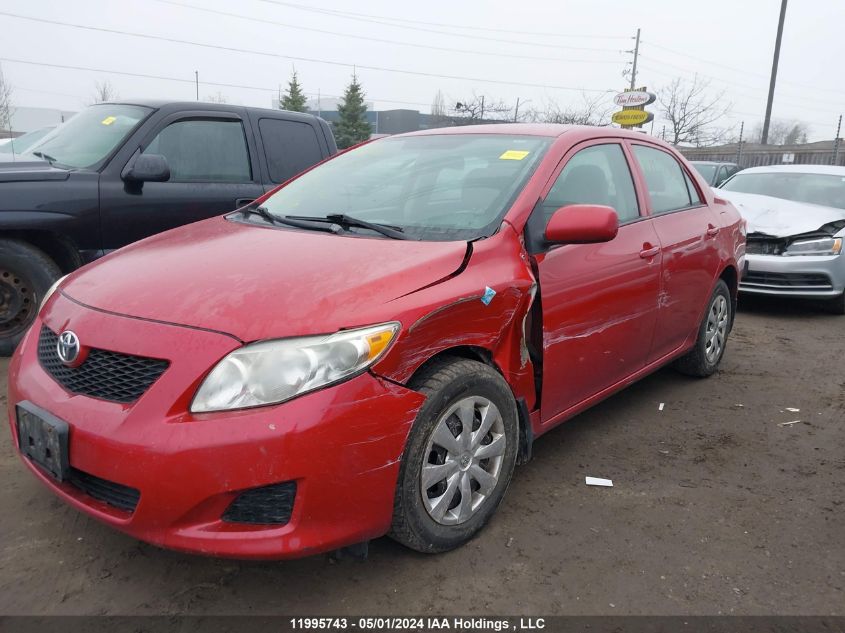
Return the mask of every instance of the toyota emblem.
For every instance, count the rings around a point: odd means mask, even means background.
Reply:
[[[60,360],[67,365],[72,365],[79,357],[81,347],[78,336],[72,331],[66,330],[60,334],[57,344],[57,353]]]

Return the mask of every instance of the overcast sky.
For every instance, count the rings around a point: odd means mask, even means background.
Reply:
[[[551,100],[562,105],[580,103],[583,91],[619,90],[627,84],[622,76],[637,27],[643,29],[638,84],[654,89],[677,77],[691,79],[696,73],[711,80],[713,93],[723,91],[733,105],[732,119],[751,127],[763,118],[780,0],[640,0],[480,1],[428,0],[424,2],[309,0],[117,0],[0,0],[0,58],[7,80],[13,85],[15,105],[78,109],[91,100],[95,82],[109,80],[122,98],[153,97],[195,99],[194,70],[199,72],[201,98],[220,92],[231,103],[268,106],[294,65],[308,94],[340,95],[355,66],[368,97],[378,109],[409,107],[427,112],[438,88],[450,104],[476,95],[538,107]],[[845,111],[845,0],[789,0],[773,117],[806,121],[812,127],[811,139],[833,138],[837,117]],[[9,14],[126,33],[106,32],[22,19]],[[96,69],[84,70],[20,63],[24,61]],[[117,73],[157,76],[151,78]]]

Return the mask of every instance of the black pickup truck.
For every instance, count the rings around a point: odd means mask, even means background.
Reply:
[[[8,356],[33,320],[46,290],[61,276],[117,248],[159,232],[233,210],[253,200],[303,170],[337,152],[336,143],[326,122],[314,116],[283,111],[194,102],[141,101],[99,104],[87,108],[43,138],[24,155],[5,157],[0,164],[0,354]]]

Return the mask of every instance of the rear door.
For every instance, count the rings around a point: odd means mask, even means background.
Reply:
[[[558,208],[577,203],[590,203],[612,206],[619,216],[620,226],[618,236],[608,243],[557,245],[535,254],[540,284],[540,298],[543,314],[543,382],[541,408],[542,424],[549,424],[587,399],[620,382],[644,366],[656,321],[660,263],[660,250],[657,236],[636,192],[627,149],[620,140],[602,139],[577,146],[565,156],[531,218],[532,227],[544,226]]]
[[[254,144],[247,141],[252,132],[247,121],[238,112],[197,111],[177,113],[166,117],[141,141],[136,153],[161,154],[168,160],[172,176],[168,182],[146,182],[140,186],[127,184],[115,173],[101,179],[101,212],[104,250],[111,250],[159,232],[230,211],[263,194]]]
[[[694,181],[678,160],[668,150],[643,143],[632,143],[631,148],[646,185],[649,211],[662,248],[662,268],[657,326],[648,362],[655,361],[677,350],[697,330],[715,278],[719,272],[720,258],[715,241],[721,226],[721,221],[709,207]]]
[[[314,165],[333,153],[318,119],[311,117],[306,121],[257,111],[252,114],[251,119],[257,134],[259,152],[263,155],[262,168],[262,177],[267,191],[286,181]]]

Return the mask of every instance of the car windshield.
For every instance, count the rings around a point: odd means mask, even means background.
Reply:
[[[443,134],[384,138],[339,156],[296,179],[265,201],[264,205],[272,214],[299,217],[324,217],[330,214],[344,214],[359,219],[400,228],[409,238],[435,241],[468,240],[489,235],[496,231],[505,213],[550,144],[551,138],[490,134]]]
[[[693,162],[692,164],[697,171],[701,174],[708,183],[712,182],[717,167],[716,165],[708,164],[697,163]]]
[[[141,106],[112,104],[98,104],[85,109],[51,132],[27,151],[32,154],[61,166],[73,168],[97,168],[152,110]]]
[[[0,146],[0,154],[9,154],[13,155],[25,153],[50,132],[55,127],[51,126],[30,132],[13,139],[6,143]]]
[[[845,209],[845,172],[841,175],[810,173],[778,172],[766,173],[739,173],[723,185],[723,190],[763,195],[799,202],[803,202]]]

